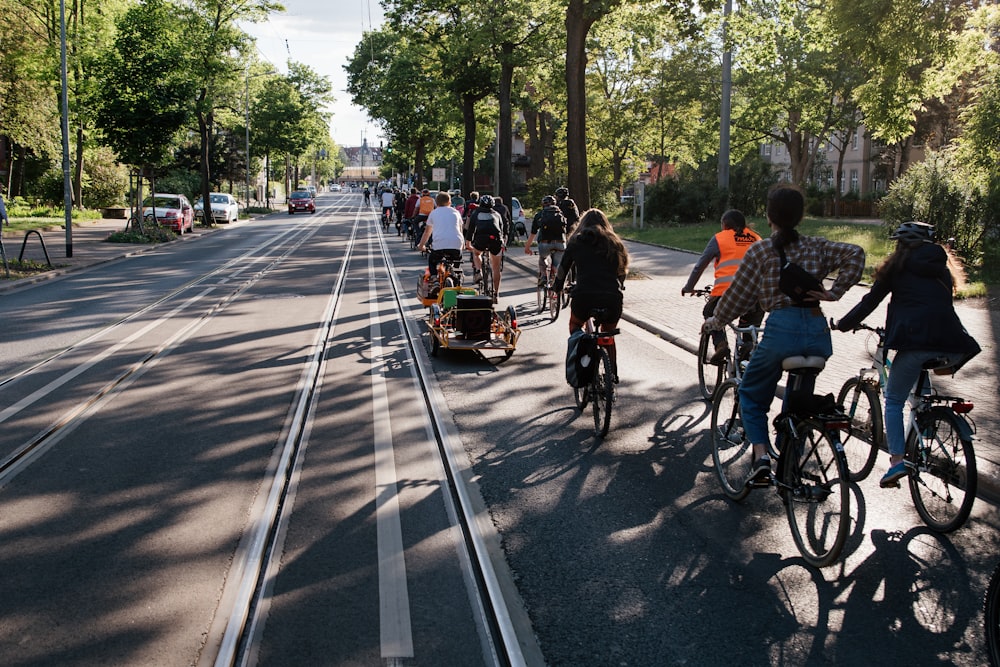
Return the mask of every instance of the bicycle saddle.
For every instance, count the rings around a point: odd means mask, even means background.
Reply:
[[[811,356],[795,355],[783,359],[782,364],[782,369],[787,371],[794,370],[809,369],[822,370],[825,366],[825,359],[820,356]]]

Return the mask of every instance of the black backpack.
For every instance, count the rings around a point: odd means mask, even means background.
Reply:
[[[565,232],[566,228],[566,220],[556,207],[549,207],[543,209],[540,221],[540,236],[546,240],[550,240],[561,239]]]

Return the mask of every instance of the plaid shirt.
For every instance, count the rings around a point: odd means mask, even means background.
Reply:
[[[779,290],[780,260],[771,238],[766,238],[752,245],[747,251],[731,285],[723,295],[717,306],[713,317],[706,321],[706,328],[721,329],[729,322],[752,309],[757,302],[767,312],[791,306],[793,301]],[[800,266],[811,274],[823,279],[835,272],[837,276],[829,291],[838,301],[861,277],[865,262],[865,253],[862,247],[852,244],[830,241],[821,237],[800,236],[796,242],[785,247],[786,258]]]

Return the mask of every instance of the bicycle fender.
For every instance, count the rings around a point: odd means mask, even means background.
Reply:
[[[938,405],[931,408],[926,414],[942,417],[953,423],[958,430],[960,438],[971,441],[974,441],[974,432],[971,426],[965,418],[961,417],[948,407]]]

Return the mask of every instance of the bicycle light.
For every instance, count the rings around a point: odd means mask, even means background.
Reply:
[[[957,401],[952,403],[952,409],[955,413],[962,414],[966,414],[972,411],[974,404],[968,401]]]

